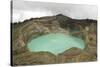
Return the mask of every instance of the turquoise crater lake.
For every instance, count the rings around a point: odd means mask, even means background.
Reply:
[[[65,51],[66,50],[71,49],[69,48],[76,47],[82,49],[86,48],[85,47],[85,44],[83,40],[80,38],[69,35],[67,35],[60,33],[52,33],[50,34],[44,35],[31,40],[32,41],[28,42],[27,46],[29,50],[30,51],[34,52],[38,52],[43,51],[50,52],[56,55]]]

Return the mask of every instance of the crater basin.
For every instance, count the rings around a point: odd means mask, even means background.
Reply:
[[[28,42],[27,46],[29,50],[29,51],[36,52],[44,51],[45,52],[50,52],[56,55],[58,55],[60,53],[64,52],[64,51],[69,49],[73,47],[80,48],[80,49],[84,49],[85,48],[85,44],[83,40],[80,38],[69,35],[67,35],[60,33],[52,33],[50,34],[49,34],[37,37],[38,38],[33,39],[29,42]]]

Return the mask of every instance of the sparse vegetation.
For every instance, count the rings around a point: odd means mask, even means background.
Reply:
[[[22,21],[24,22],[11,23],[12,27],[12,58],[13,59],[12,64],[15,65],[30,65],[35,64],[33,65],[40,64],[47,64],[60,63],[73,62],[77,62],[92,61],[96,61],[97,59],[97,45],[96,41],[98,40],[96,40],[97,34],[97,22],[96,20],[88,19],[84,19],[78,20],[70,18],[61,14],[59,14],[59,15],[47,17],[36,18],[32,18],[28,20]],[[85,41],[86,45],[85,49],[83,50],[81,50],[77,48],[72,48],[57,56],[54,55],[48,52],[32,52],[28,51],[27,47],[27,43],[32,39],[38,37],[42,35],[48,34],[49,33],[63,33],[67,35],[71,35],[82,38]]]

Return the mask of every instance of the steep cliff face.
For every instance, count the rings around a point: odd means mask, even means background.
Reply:
[[[96,60],[97,54],[97,50],[96,37],[97,31],[96,27],[97,25],[97,21],[95,20],[88,19],[76,20],[68,17],[61,14],[59,14],[59,15],[47,17],[36,18],[32,18],[28,20],[22,21],[24,22],[15,23],[11,23],[12,27],[12,45],[13,65],[34,64],[43,64],[56,63],[71,62],[88,61]],[[68,49],[70,50],[64,52],[64,53],[57,55],[59,56],[54,56],[52,53],[50,56],[50,53],[41,52],[36,54],[34,52],[32,53],[29,52],[26,46],[27,46],[27,43],[32,39],[38,37],[42,35],[48,34],[51,33],[63,33],[67,35],[71,35],[82,38],[85,41],[86,45],[85,49],[83,50],[81,50],[77,48]],[[42,59],[43,59],[43,58],[48,60],[41,60],[40,62],[40,59],[35,60],[34,57],[37,57]],[[18,62],[22,61],[20,60],[24,60],[20,63],[18,63]],[[34,60],[34,62],[32,61],[31,60]],[[28,59],[25,59],[26,57]],[[58,60],[60,59],[61,61]],[[46,55],[46,59],[45,57]],[[25,58],[23,58],[24,56]],[[28,60],[29,58],[30,60]],[[43,56],[42,54],[43,53]],[[26,55],[23,55],[24,54]]]

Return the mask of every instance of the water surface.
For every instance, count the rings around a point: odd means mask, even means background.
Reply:
[[[53,33],[51,34],[49,34],[41,36],[30,41],[27,46],[28,46],[29,51],[37,52],[42,51],[50,52],[56,55],[65,51],[66,50],[67,50],[73,47],[78,47],[76,48],[84,49],[85,45],[83,40],[77,37],[71,36],[72,35],[67,35],[60,33],[54,33],[56,34]]]

